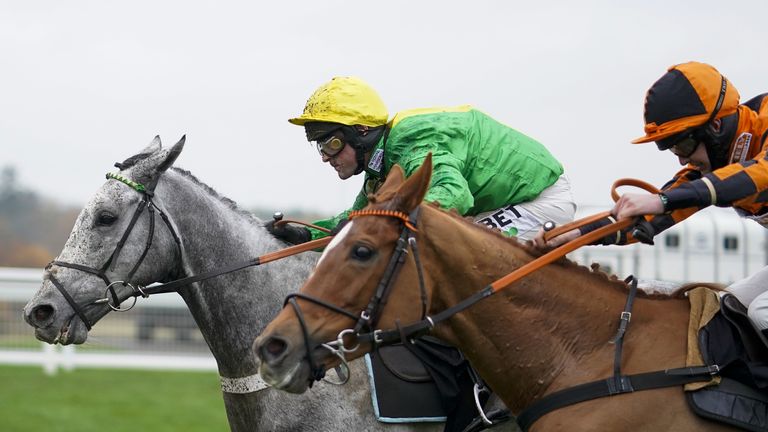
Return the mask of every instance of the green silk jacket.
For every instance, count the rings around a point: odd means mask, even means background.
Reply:
[[[411,110],[398,113],[387,125],[388,131],[372,151],[366,167],[364,185],[351,208],[332,218],[316,221],[316,225],[332,229],[352,211],[362,209],[368,202],[368,195],[378,190],[392,166],[397,163],[408,177],[420,167],[428,153],[432,152],[433,172],[430,187],[425,198],[427,202],[438,201],[443,208],[457,210],[460,214],[469,216],[534,199],[546,188],[554,184],[563,172],[563,167],[542,144],[515,130],[468,106],[450,108],[435,108]],[[313,239],[325,236],[323,232],[312,230]]]

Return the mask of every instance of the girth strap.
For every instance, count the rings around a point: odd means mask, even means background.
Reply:
[[[576,386],[553,393],[535,402],[524,410],[517,418],[518,424],[523,431],[527,431],[530,426],[543,415],[563,407],[590,400],[613,395],[637,391],[682,385],[687,383],[711,380],[713,375],[719,373],[719,366],[686,367],[618,377],[623,384],[620,389],[615,386],[617,379],[613,377]]]

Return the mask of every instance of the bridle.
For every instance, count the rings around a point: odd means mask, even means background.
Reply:
[[[154,190],[115,173],[108,173],[105,178],[116,180],[130,187],[142,195],[142,199],[140,200],[126,229],[113,252],[104,264],[98,268],[87,265],[54,260],[46,266],[46,270],[50,270],[54,266],[66,267],[95,275],[101,278],[106,285],[104,297],[85,304],[78,304],[61,283],[53,274],[49,272],[48,278],[64,297],[77,315],[83,322],[89,331],[93,325],[85,313],[85,308],[92,305],[106,303],[112,310],[124,312],[133,308],[139,295],[147,297],[146,287],[131,283],[136,272],[144,261],[152,245],[155,226],[155,211],[159,214],[174,239],[180,256],[181,252],[181,242],[168,217],[154,202]],[[141,215],[146,210],[149,215],[149,228],[144,250],[136,262],[123,280],[112,281],[106,274],[108,270],[114,271],[117,260],[127,240]],[[116,285],[131,287],[133,303],[124,309],[120,305],[121,301],[114,289]]]
[[[430,319],[426,315],[427,299],[422,267],[419,257],[415,235],[418,231],[416,227],[420,209],[418,205],[409,215],[399,211],[368,209],[354,211],[349,214],[349,219],[362,216],[379,216],[396,218],[402,222],[402,229],[392,254],[379,283],[366,308],[358,314],[351,312],[320,299],[301,293],[293,293],[288,295],[284,302],[284,307],[289,303],[296,314],[302,332],[309,365],[311,378],[310,384],[323,378],[326,371],[314,360],[309,334],[303,314],[297,302],[297,298],[310,302],[350,318],[357,323],[353,328],[346,329],[339,333],[336,341],[318,344],[341,359],[342,363],[346,364],[345,354],[355,351],[359,346],[359,340],[371,339],[377,343],[383,342],[375,338],[381,331],[375,330],[382,310],[403,265],[410,245],[415,259],[420,288],[421,302],[421,319]],[[358,344],[352,347],[345,347],[344,338],[347,334],[357,336]],[[365,329],[370,333],[360,333]]]
[[[113,252],[104,264],[98,268],[87,265],[54,260],[45,267],[47,271],[53,266],[70,268],[92,274],[101,278],[106,285],[104,297],[87,303],[78,304],[56,277],[49,271],[48,277],[90,332],[93,324],[84,311],[88,306],[106,303],[113,311],[124,312],[133,308],[139,296],[145,298],[155,294],[173,292],[184,286],[249,267],[267,263],[310,250],[324,247],[332,240],[332,236],[322,238],[286,248],[260,256],[231,264],[223,268],[210,270],[205,272],[164,283],[147,286],[131,283],[133,277],[145,259],[152,245],[155,222],[155,212],[159,213],[163,221],[170,232],[177,246],[178,256],[182,257],[181,241],[169,218],[154,201],[154,190],[117,174],[108,173],[105,178],[120,181],[143,195],[126,229]],[[136,262],[123,280],[113,281],[106,274],[108,270],[114,270],[118,257],[144,209],[149,213],[149,228],[144,250]],[[224,393],[239,394],[253,393],[269,387],[257,373],[244,377],[234,378],[221,376],[221,386]],[[131,287],[131,291],[122,301],[113,288],[119,285]],[[327,229],[298,221],[286,220],[281,222],[300,223],[327,232]],[[128,307],[120,307],[120,302],[133,296],[133,303]],[[276,213],[275,220],[282,219],[282,215],[278,218]],[[331,381],[326,380],[332,384],[342,384]],[[348,374],[343,380],[349,379]]]
[[[78,304],[51,272],[48,277],[56,287],[86,326],[89,331],[93,325],[86,315],[83,308],[96,304],[107,304],[113,311],[126,312],[134,307],[139,296],[146,298],[154,294],[174,292],[181,287],[246,268],[263,264],[307,251],[324,247],[332,240],[332,236],[318,239],[289,247],[246,260],[234,263],[222,268],[212,270],[164,283],[147,286],[132,283],[133,276],[145,259],[153,243],[155,220],[155,212],[159,213],[163,221],[169,230],[176,244],[179,256],[183,256],[180,237],[175,231],[169,217],[154,203],[154,191],[141,184],[114,173],[107,173],[106,178],[120,181],[140,193],[142,197],[124,233],[110,257],[100,268],[91,267],[86,265],[54,260],[46,266],[46,271],[55,265],[82,271],[100,277],[106,285],[104,297],[84,304]],[[105,272],[114,269],[118,257],[138,219],[146,208],[150,219],[147,239],[142,254],[123,280],[111,281]],[[113,288],[118,285],[127,286],[132,290],[121,300]],[[300,223],[324,231],[330,231],[324,228],[294,220],[285,220],[280,222]],[[120,307],[121,302],[132,297],[133,301],[129,307]],[[275,219],[279,220],[276,213]]]

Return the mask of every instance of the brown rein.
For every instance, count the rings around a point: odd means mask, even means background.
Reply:
[[[262,255],[258,258],[261,265],[262,264],[277,260],[304,252],[312,250],[326,246],[333,240],[333,236],[329,236],[292,246]]]
[[[552,250],[490,284],[494,293],[498,291],[546,265],[551,263],[580,247],[586,245],[611,233],[624,229],[633,223],[634,218],[625,218],[578,237]],[[544,238],[547,240],[569,231],[589,224],[601,219],[611,216],[610,211],[605,211],[559,226],[545,233]],[[658,189],[642,180],[623,178],[615,181],[611,188],[611,197],[616,202],[620,197],[616,191],[619,186],[633,186],[641,188],[651,193],[659,193]]]
[[[469,297],[444,310],[415,323],[393,330],[375,330],[367,334],[357,334],[359,340],[369,340],[374,343],[381,344],[396,342],[402,339],[404,335],[411,336],[426,332],[437,324],[466,309],[481,300],[495,293],[548,264],[553,262],[570,252],[618,230],[628,227],[633,223],[635,218],[626,218],[601,227],[559,246],[486,286]],[[605,217],[610,216],[610,212],[604,212],[574,221],[552,230],[547,234],[551,237],[588,224]],[[615,189],[622,186],[636,186],[653,193],[657,192],[656,188],[642,181],[633,179],[619,179],[612,185],[611,194],[615,200],[620,199]],[[404,214],[397,215],[368,212],[364,212],[357,215],[394,216],[401,220]],[[413,247],[416,243],[414,238],[409,237],[408,242]],[[414,259],[418,256],[414,252]]]
[[[220,275],[229,273],[249,267],[256,266],[315,249],[324,247],[332,241],[333,237],[328,236],[264,254],[255,258],[246,261],[235,263],[227,267],[184,278],[161,284],[144,287],[138,286],[134,288],[130,297],[147,297],[152,294],[166,293],[174,291],[184,286],[212,278]],[[302,222],[294,221],[297,223],[309,226],[313,225]],[[329,231],[322,228],[320,229],[324,231]],[[293,222],[286,220],[285,222]]]
[[[329,233],[332,231],[320,226],[305,222],[296,220],[286,219],[282,219],[281,215],[278,220],[276,216],[275,226],[281,226],[290,223],[297,224],[312,228],[322,232]]]

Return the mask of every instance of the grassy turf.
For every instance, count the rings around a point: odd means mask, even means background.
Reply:
[[[102,432],[143,431],[158,432],[229,431],[217,375],[209,372],[189,372],[114,370],[78,370],[71,372],[60,372],[54,377],[45,376],[39,367],[0,366],[0,430],[7,432],[45,431],[50,432]]]

